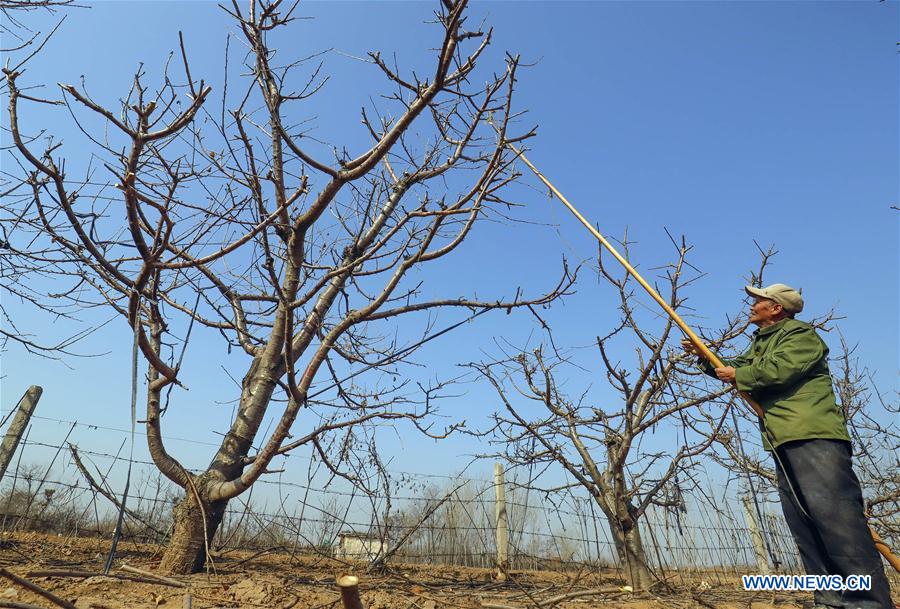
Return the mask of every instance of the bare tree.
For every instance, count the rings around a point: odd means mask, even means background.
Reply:
[[[615,397],[601,404],[588,397],[588,390],[576,396],[565,390],[567,373],[575,371],[577,365],[555,347],[541,346],[528,353],[523,350],[498,361],[474,365],[494,388],[503,407],[495,415],[494,436],[502,447],[500,455],[515,465],[545,467],[560,465],[570,481],[560,488],[583,487],[605,515],[625,577],[635,589],[645,589],[654,584],[639,526],[643,514],[652,505],[682,508],[681,490],[691,483],[691,468],[695,457],[707,449],[715,438],[734,399],[728,396],[728,388],[702,389],[693,381],[688,359],[682,352],[666,349],[672,338],[673,322],[642,314],[629,276],[621,277],[607,269],[599,258],[600,276],[617,291],[621,319],[611,332],[595,341],[608,385]],[[661,273],[672,309],[685,311],[683,291],[697,276],[685,260],[690,249],[683,240],[676,244],[677,259]],[[669,423],[681,430],[678,447],[672,451],[648,450],[642,445],[645,438]],[[741,332],[735,325],[721,335],[724,341]],[[613,354],[634,353],[627,365]],[[715,416],[704,411],[704,405],[715,402]]]
[[[240,101],[227,114],[224,92],[221,115],[208,109],[211,87],[192,78],[183,43],[180,55],[186,79],[179,85],[167,73],[155,93],[146,87],[142,67],[118,110],[109,109],[76,86],[61,84],[64,102],[94,148],[84,176],[74,180],[68,174],[60,143],[46,134],[25,135],[24,105],[46,101],[23,92],[19,70],[5,69],[12,140],[26,174],[29,194],[3,203],[18,228],[4,239],[57,285],[55,299],[34,296],[34,301],[47,309],[101,307],[126,319],[147,369],[146,430],[151,458],[162,473],[186,492],[175,510],[175,530],[159,567],[163,572],[186,573],[201,569],[228,502],[257,482],[277,456],[303,445],[312,445],[334,474],[354,479],[347,465],[366,442],[367,424],[387,420],[410,420],[421,432],[440,437],[448,431],[431,431],[427,419],[442,385],[407,387],[404,382],[370,388],[344,377],[367,368],[394,370],[413,350],[388,337],[399,316],[450,308],[471,312],[543,304],[561,295],[572,280],[565,270],[559,285],[539,297],[492,300],[440,295],[440,283],[424,284],[426,264],[449,256],[484,219],[502,218],[504,187],[517,178],[505,142],[518,140],[507,134],[517,62],[513,57],[483,85],[473,85],[476,65],[492,35],[465,27],[466,0],[443,0],[435,16],[439,39],[430,75],[405,74],[373,52],[370,60],[395,92],[380,107],[363,109],[362,122],[371,145],[354,157],[343,147],[318,145],[293,109],[318,92],[326,79],[311,59],[278,63],[268,41],[295,19],[296,2],[251,0],[244,9],[234,1],[225,9],[238,24],[247,48],[245,82],[226,84]],[[208,468],[190,473],[166,447],[162,424],[172,386],[180,386],[181,359],[194,325],[211,331],[249,358],[233,420]],[[265,416],[277,409],[271,433],[259,434]],[[422,337],[436,333],[431,316]],[[303,412],[304,432],[293,426]]]
[[[887,399],[879,390],[873,376],[859,361],[855,354],[856,346],[851,347],[841,334],[841,350],[833,364],[836,393],[844,411],[854,446],[855,469],[860,479],[862,488],[867,492],[866,511],[872,523],[894,548],[900,542],[900,457],[900,403],[895,392],[891,399]]]

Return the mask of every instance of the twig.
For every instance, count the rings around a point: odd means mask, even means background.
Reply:
[[[5,568],[0,568],[0,575],[9,579],[23,587],[33,592],[42,596],[51,602],[65,609],[78,609],[75,605],[58,597],[49,591],[28,580],[14,574]]]
[[[185,588],[187,585],[180,581],[162,576],[125,564],[122,564],[119,569],[144,576],[159,583],[175,587]]]
[[[585,596],[606,595],[622,595],[629,591],[617,587],[615,588],[598,588],[575,591],[559,595],[540,602],[540,607],[551,607],[563,601]]]
[[[550,608],[564,601],[587,596],[611,595],[618,596],[628,592],[628,590],[618,587],[612,588],[598,588],[579,590],[558,595],[544,600],[538,601],[529,596],[530,600],[539,608]],[[486,602],[482,601],[481,604],[482,609],[521,609],[520,607],[498,603]]]
[[[467,484],[465,482],[450,491],[438,502],[426,510],[424,514],[414,526],[409,529],[406,533],[397,543],[393,544],[392,548],[376,561],[373,565],[378,564],[382,565],[386,564],[411,536],[416,531],[431,517],[433,513],[443,505],[455,493]]]
[[[122,508],[122,503],[111,493],[102,487],[93,477],[86,468],[81,460],[76,446],[70,443],[69,446],[73,459],[74,463],[89,484],[94,490],[112,503],[118,510]],[[144,519],[138,514],[125,506],[125,513],[130,517],[155,533],[159,539],[165,538],[166,533],[158,529]]]
[[[27,573],[27,577],[60,577],[87,578],[100,576],[144,583],[160,584],[159,576],[148,577],[136,575],[120,574],[116,574],[112,573],[105,575],[101,572],[97,572],[69,570],[42,570],[40,571],[31,571]]]
[[[4,608],[15,609],[45,609],[37,605],[27,603],[23,603],[14,601],[0,600],[0,607]]]
[[[704,599],[701,594],[692,594],[691,597],[700,605],[709,609],[718,609],[716,605]]]
[[[101,573],[97,572],[73,570],[41,570],[37,571],[30,571],[25,575],[28,577],[63,577],[86,578],[102,575]]]
[[[282,546],[276,546],[278,547],[264,549],[259,551],[255,553],[249,557],[239,560],[232,564],[226,565],[229,568],[234,568],[241,565],[251,561],[261,556],[269,553],[276,552],[286,549]]]

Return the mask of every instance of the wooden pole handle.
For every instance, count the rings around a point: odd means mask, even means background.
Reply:
[[[704,344],[696,333],[686,324],[669,303],[664,300],[661,296],[616,249],[565,197],[527,158],[524,153],[511,144],[507,144],[528,167],[617,260],[623,265],[626,270],[664,310],[673,321],[683,332],[704,358],[717,368],[724,366],[723,362]],[[764,416],[764,412],[760,405],[745,392],[738,391],[741,397],[760,419]]]
[[[879,552],[892,567],[900,574],[900,558],[891,551],[891,550],[876,531],[869,525],[869,530],[874,541],[877,549]]]

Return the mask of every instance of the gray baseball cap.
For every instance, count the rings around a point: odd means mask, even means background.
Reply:
[[[745,291],[749,296],[768,299],[782,305],[785,311],[792,314],[801,312],[804,306],[804,302],[800,292],[789,286],[781,283],[776,283],[764,288],[757,288],[753,286],[746,286]]]

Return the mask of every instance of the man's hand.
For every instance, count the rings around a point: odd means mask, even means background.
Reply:
[[[735,368],[729,366],[725,366],[727,367],[716,368],[715,373],[718,379],[724,382],[734,384],[736,381]]]
[[[682,349],[687,353],[697,355],[701,354],[696,346],[688,339],[682,339],[681,342]]]

